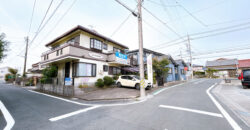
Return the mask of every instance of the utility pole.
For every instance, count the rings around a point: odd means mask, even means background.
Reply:
[[[139,64],[140,62],[139,66],[140,70],[139,73],[140,71],[140,76],[141,82],[144,82],[144,64],[143,49],[143,41],[142,26],[142,15],[141,11],[142,1],[140,0],[138,0],[138,17],[137,15],[138,19],[138,32],[139,48],[139,60],[140,60]],[[141,83],[140,86],[140,96],[142,99],[145,98],[146,94],[145,93],[145,87],[143,86],[146,86]]]
[[[188,44],[188,48],[190,57],[190,63],[191,75],[191,79],[193,79],[193,74],[192,61],[192,54],[190,40],[189,35],[187,35]]]
[[[182,55],[182,51],[181,50],[182,48],[180,48],[180,55],[181,59],[183,59]]]
[[[142,14],[141,12],[142,0],[138,0],[138,6],[137,4],[138,12],[136,12],[131,9],[123,3],[121,1],[117,0],[114,1],[116,1],[131,12],[134,16],[138,18],[138,33],[139,49],[139,67],[140,69],[139,70],[141,83],[140,81],[140,98],[143,99],[144,99],[146,95],[145,93],[145,89],[144,84],[145,86],[144,73],[144,65],[143,48],[143,43],[142,26]]]
[[[24,67],[23,72],[23,76],[25,76],[26,70],[27,54],[28,52],[28,47],[29,37],[27,37],[29,36],[25,37],[26,45],[25,54],[24,59],[25,57],[24,62]]]

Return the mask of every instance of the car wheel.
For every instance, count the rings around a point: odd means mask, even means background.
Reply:
[[[147,90],[151,90],[151,86],[150,86],[145,89]]]
[[[117,84],[117,87],[120,87],[118,88],[122,87],[121,83],[119,81]]]
[[[140,90],[140,84],[138,82],[135,86],[136,89],[139,90]]]
[[[243,89],[248,89],[246,88],[248,87],[243,85]]]

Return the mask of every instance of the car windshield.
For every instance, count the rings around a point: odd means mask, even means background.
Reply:
[[[139,80],[141,78],[138,76],[132,76],[135,78]]]

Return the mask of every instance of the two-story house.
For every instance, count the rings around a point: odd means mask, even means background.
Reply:
[[[40,65],[47,66],[54,65],[58,67],[58,73],[57,77],[60,84],[64,85],[67,79],[67,86],[69,80],[72,85],[77,86],[85,82],[89,84],[94,84],[98,78],[102,78],[105,76],[112,76],[121,73],[121,67],[130,65],[127,55],[123,54],[125,49],[128,49],[128,47],[96,32],[96,31],[88,29],[82,26],[78,25],[45,45],[51,49],[43,53],[42,53]]]
[[[143,49],[143,54],[144,54],[143,58],[144,62],[144,67],[146,71],[147,64],[146,66],[147,61],[145,60],[147,60],[147,56],[151,54],[152,54],[153,59],[154,58],[156,58],[160,60],[163,58],[165,58],[169,60],[169,65],[165,66],[169,68],[168,76],[163,79],[167,82],[175,81],[176,80],[175,77],[175,68],[177,65],[174,59],[169,55],[167,55],[154,51],[144,48]],[[130,57],[130,62],[133,67],[128,67],[133,69],[129,69],[131,70],[138,70],[139,72],[139,50],[137,50],[139,49],[127,52],[129,59]],[[129,70],[128,68],[127,66],[127,70]]]

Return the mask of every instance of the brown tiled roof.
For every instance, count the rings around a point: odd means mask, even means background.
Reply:
[[[239,64],[239,68],[244,67],[250,67],[250,59],[246,59],[244,60],[238,60]]]
[[[64,37],[72,33],[73,32],[75,32],[77,30],[81,30],[83,31],[91,34],[104,39],[105,40],[113,43],[120,46],[125,48],[128,49],[128,47],[109,38],[96,32],[96,31],[91,30],[82,26],[79,25],[75,27],[66,32],[58,37],[51,41],[45,45],[46,47],[49,46],[58,40],[59,40]]]

